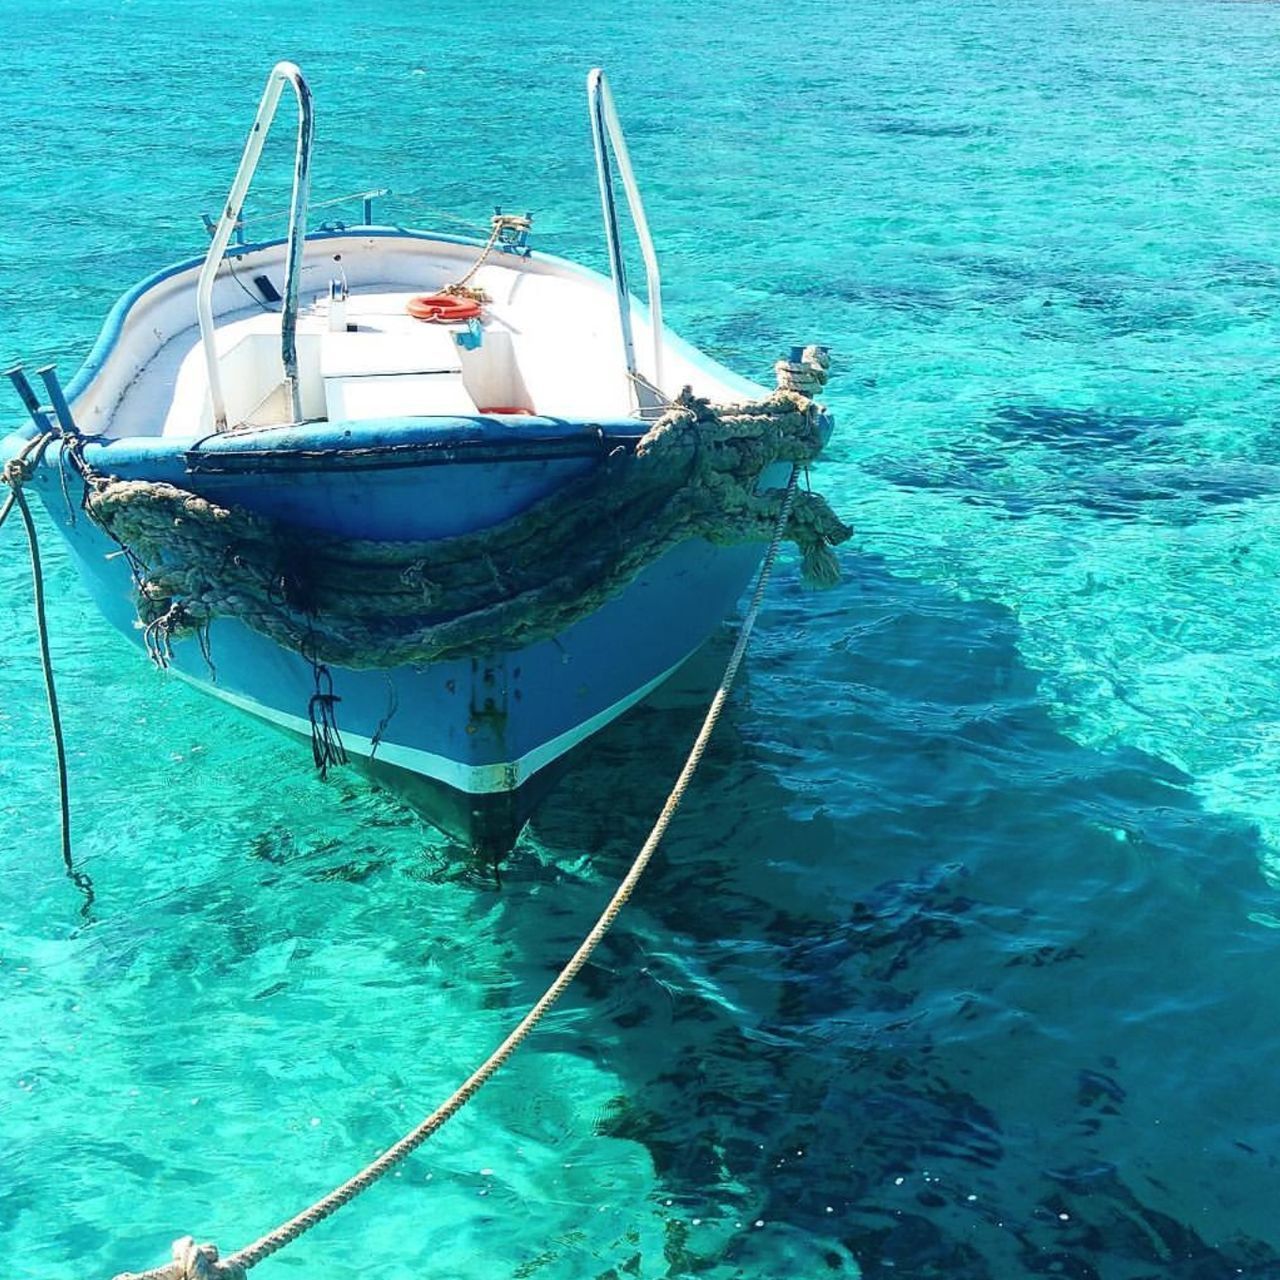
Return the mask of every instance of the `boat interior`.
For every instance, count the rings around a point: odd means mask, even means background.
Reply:
[[[308,233],[313,116],[310,92],[296,65],[280,62],[270,73],[221,217],[205,221],[212,241],[204,258],[163,272],[124,298],[70,391],[76,428],[90,435],[190,440],[216,432],[265,430],[300,423],[329,424],[501,415],[595,421],[657,417],[684,385],[717,402],[750,399],[764,392],[675,338],[663,327],[661,283],[648,225],[608,85],[598,69],[588,76],[588,102],[611,279],[530,249],[531,216],[495,213],[487,242],[372,225],[373,193],[363,193],[363,222]],[[272,121],[287,87],[297,100],[298,129],[287,237],[259,244],[244,244],[244,204]],[[644,261],[648,305],[636,303],[629,289],[614,192],[620,184]],[[424,305],[453,286],[467,302],[423,317]]]
[[[628,370],[614,290],[608,279],[555,259],[504,253],[492,255],[469,282],[489,298],[476,319],[447,323],[418,320],[406,310],[412,298],[439,291],[474,265],[480,247],[398,230],[373,228],[306,238],[296,318],[297,415],[281,353],[286,245],[281,241],[227,256],[212,287],[213,339],[225,408],[225,427],[215,422],[207,356],[197,321],[195,265],[157,281],[133,301],[97,374],[74,400],[79,427],[89,433],[190,439],[219,430],[259,430],[303,421],[341,423],[413,417],[509,414],[610,421],[652,410],[663,402],[648,378],[633,379]],[[684,385],[721,402],[761,392],[663,333],[663,381],[677,392]],[[653,343],[647,310],[632,305],[633,340],[645,350]]]

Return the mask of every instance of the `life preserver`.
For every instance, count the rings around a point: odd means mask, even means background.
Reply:
[[[406,310],[410,316],[423,321],[437,323],[448,323],[461,322],[480,316],[481,304],[470,298],[444,293],[415,295],[406,303]]]

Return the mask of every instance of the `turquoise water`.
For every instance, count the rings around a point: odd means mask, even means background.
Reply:
[[[536,212],[536,244],[602,265],[581,79],[595,62],[610,70],[662,256],[671,324],[699,345],[757,378],[792,340],[831,344],[840,432],[816,478],[857,529],[840,588],[815,596],[784,562],[726,721],[649,882],[582,982],[508,1072],[392,1179],[254,1273],[266,1277],[751,1277],[1280,1277],[1277,952],[1280,948],[1276,577],[1280,562],[1280,146],[1276,6],[1199,0],[789,3],[307,6],[0,0],[0,354],[76,367],[115,296],[152,268],[200,250],[199,212],[218,206],[269,61],[299,60],[318,94],[317,196],[387,184],[406,218],[425,205],[482,223],[493,203]],[[185,1231],[237,1248],[341,1179],[446,1094],[515,1020],[582,934],[652,820],[728,647],[728,631],[675,687],[607,732],[524,837],[496,889],[388,796],[352,776],[315,780],[303,749],[159,676],[95,617],[55,539],[46,537],[56,651],[73,760],[77,846],[99,894],[88,922],[58,863],[54,788],[20,535],[10,527],[0,548],[0,1250],[4,1277],[60,1280],[155,1264]],[[267,211],[286,203],[282,163],[252,198]]]

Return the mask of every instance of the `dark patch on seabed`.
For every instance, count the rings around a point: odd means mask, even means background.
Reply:
[[[956,493],[966,504],[997,509],[1004,518],[1021,519],[1045,512],[1074,512],[1087,517],[1126,522],[1140,520],[1185,528],[1215,510],[1280,493],[1280,466],[1265,458],[1219,460],[1185,457],[1178,419],[1030,404],[994,409],[982,430],[904,460],[884,456],[867,464],[876,475],[902,488],[943,490]],[[1038,445],[1039,456],[1027,451]]]
[[[871,120],[866,127],[869,132],[894,136],[939,139],[956,139],[988,134],[992,132],[989,127],[905,117],[888,117]]]
[[[1250,1140],[1269,1123],[1265,1063],[1249,1067],[1247,1044],[1227,1090],[1246,1119],[1203,1121],[1222,1101],[1221,1060],[1233,1047],[1160,1010],[1182,1008],[1216,1026],[1249,1025],[1274,938],[1246,922],[1267,901],[1252,828],[1202,810],[1175,769],[1138,753],[1088,751],[1058,733],[1018,652],[1016,622],[996,605],[965,603],[848,558],[846,585],[819,598],[790,588],[762,621],[764,639],[752,662],[772,673],[757,687],[748,672],[683,812],[627,921],[584,975],[585,999],[612,1024],[606,1063],[624,1078],[625,1092],[600,1127],[648,1146],[670,1197],[669,1276],[707,1271],[689,1222],[721,1205],[742,1222],[726,1258],[741,1276],[798,1275],[863,1275],[985,1280],[1054,1275],[1083,1280],[1280,1278],[1273,1159]],[[535,822],[546,859],[596,847],[596,878],[612,879],[642,837],[701,715],[693,695],[678,705],[643,708],[611,731]],[[512,929],[571,932],[601,887],[592,876],[570,917],[510,915]],[[844,640],[807,655],[800,648],[803,629]],[[1214,953],[1174,944],[1203,927]],[[527,851],[512,877],[538,877]]]
[[[992,436],[1004,442],[1019,444],[1033,443],[1075,454],[1101,454],[1110,459],[1120,458],[1127,461],[1159,459],[1169,451],[1168,434],[1182,424],[1178,418],[1151,416],[1087,408],[1079,409],[1051,405],[1029,404],[1000,406],[992,415],[987,429]]]
[[[775,292],[802,299],[825,299],[864,305],[879,312],[891,311],[909,314],[919,323],[940,321],[958,305],[955,291],[943,288],[909,284],[886,284],[871,282],[858,275],[825,274],[817,280],[809,273],[791,276],[774,272],[769,287]]]

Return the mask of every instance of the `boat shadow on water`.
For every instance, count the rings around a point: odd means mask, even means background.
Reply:
[[[550,1030],[539,1043],[602,1061],[626,1087],[598,1130],[644,1143],[661,1178],[670,1275],[857,1274],[974,1277],[1280,1276],[1266,1065],[1247,1048],[1266,994],[1270,930],[1249,918],[1269,908],[1256,833],[1246,823],[1202,810],[1183,774],[1141,752],[1088,750],[1066,737],[1019,655],[1016,620],[997,605],[961,601],[864,561],[848,584],[817,600],[788,584],[762,619],[760,643],[682,812],[624,921],[579,980],[592,1016]],[[728,645],[719,638],[673,691],[600,734],[539,812],[507,865],[505,918],[528,983],[573,947],[646,833],[696,729]],[[556,881],[556,909],[530,911],[525,890]]]

